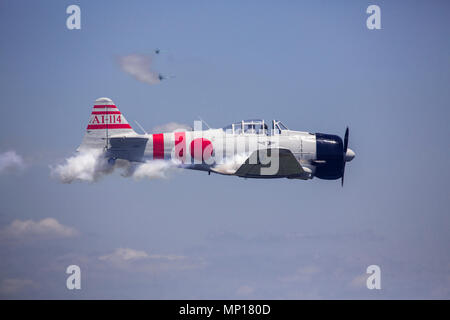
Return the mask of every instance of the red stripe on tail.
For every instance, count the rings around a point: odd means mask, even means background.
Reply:
[[[100,129],[132,129],[130,125],[128,124],[96,124],[94,125],[88,125],[87,130]]]
[[[118,108],[114,105],[94,105],[94,108]]]
[[[121,112],[119,111],[93,111],[92,114],[100,115],[113,114],[121,114]]]

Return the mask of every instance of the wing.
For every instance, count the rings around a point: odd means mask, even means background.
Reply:
[[[270,148],[268,149],[258,150],[252,153],[252,154],[239,168],[234,174],[241,177],[262,178],[278,178],[282,177],[295,178],[301,178],[307,174],[290,150],[279,148]]]

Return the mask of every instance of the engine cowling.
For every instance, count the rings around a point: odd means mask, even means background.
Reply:
[[[338,179],[342,177],[343,167],[343,141],[339,136],[335,135],[326,134],[320,133],[316,133],[316,157],[317,161],[315,173],[314,175],[318,178],[322,179],[331,180]]]

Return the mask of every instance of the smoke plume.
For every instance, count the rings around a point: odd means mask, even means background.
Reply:
[[[123,57],[119,57],[119,63],[122,70],[127,73],[133,77],[137,80],[151,85],[160,83],[160,79],[158,73],[151,70],[152,60],[151,56],[144,55],[140,54],[131,54]]]
[[[18,171],[23,170],[25,167],[25,163],[22,157],[19,155],[14,151],[6,151],[8,152],[0,153],[0,174],[3,173]]]
[[[229,157],[225,158],[222,162],[220,162],[214,166],[212,170],[218,173],[225,174],[234,174],[247,159],[248,159],[249,155],[247,154],[236,154],[236,155]]]
[[[123,177],[132,177],[137,180],[146,179],[166,178],[169,172],[174,170],[177,166],[176,162],[161,160],[150,161],[143,163],[131,163],[126,160],[117,160],[112,163],[104,156],[104,151],[97,149],[87,149],[80,152],[73,156],[66,159],[64,163],[51,167],[51,176],[63,183],[69,184],[73,182],[87,182],[91,183],[96,182],[103,177],[114,172],[116,170],[120,171]]]
[[[149,161],[145,163],[138,165],[135,169],[132,174],[133,178],[139,180],[147,178],[149,179],[162,178],[166,178],[169,171],[170,170],[175,168],[175,163],[173,162],[162,160],[157,160],[153,161]]]

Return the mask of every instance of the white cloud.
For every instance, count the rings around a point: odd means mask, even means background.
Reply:
[[[246,285],[242,285],[244,286],[241,286],[237,289],[236,294],[239,296],[248,296],[253,294],[254,292],[254,288],[250,286]]]
[[[180,255],[175,255],[167,254],[169,255],[152,254],[154,255],[149,255],[149,258],[152,259],[164,260],[173,261],[185,259],[185,257]]]
[[[128,248],[118,248],[112,253],[105,255],[99,257],[99,260],[114,262],[127,261],[134,261],[148,258],[149,257],[147,253],[145,251],[141,251]]]
[[[25,167],[25,163],[22,157],[19,155],[14,151],[6,151],[8,152],[0,153],[0,173],[18,171],[23,170]]]
[[[122,70],[127,73],[133,77],[137,80],[151,85],[155,84],[160,83],[159,74],[151,70],[152,59],[151,56],[139,54],[133,54],[125,56],[119,58],[119,64]]]
[[[356,288],[366,288],[367,284],[368,274],[362,274],[353,278],[350,283],[350,286]]]
[[[100,256],[98,259],[99,260],[121,270],[135,272],[152,273],[152,274],[177,270],[190,269],[199,267],[199,264],[192,261],[183,256],[168,254],[150,254],[145,251],[128,248],[117,248],[111,253]]]
[[[4,228],[0,231],[0,234],[8,238],[18,238],[20,239],[30,237],[50,237],[63,238],[72,237],[78,235],[78,231],[73,228],[60,224],[56,219],[52,218],[46,218],[39,221],[27,220],[15,220],[9,225]]]
[[[320,272],[320,269],[316,266],[310,265],[298,268],[294,274],[278,278],[282,282],[290,283],[293,282],[306,282],[311,280],[314,276]]]
[[[112,262],[129,262],[148,259],[162,260],[166,260],[171,261],[180,260],[185,258],[184,256],[174,255],[149,254],[145,251],[135,250],[130,248],[117,248],[114,252],[99,257],[99,261],[100,260]]]
[[[171,122],[157,126],[152,129],[153,134],[154,133],[158,133],[182,131],[191,131],[192,129],[192,127],[186,124],[179,123],[175,122]]]
[[[3,279],[1,283],[0,284],[0,293],[7,296],[16,294],[24,291],[24,290],[36,287],[36,285],[34,281],[27,279],[9,278],[7,279]]]

